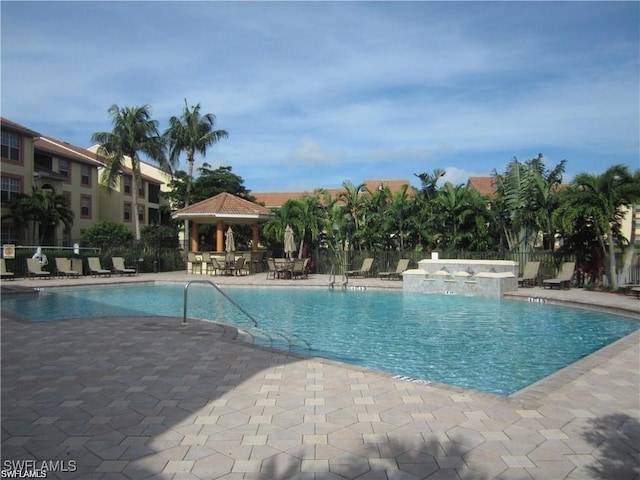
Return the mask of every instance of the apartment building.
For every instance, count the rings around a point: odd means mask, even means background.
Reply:
[[[20,235],[13,220],[6,217],[10,213],[9,204],[16,195],[22,193],[31,195],[36,189],[48,189],[67,198],[67,204],[74,213],[73,226],[67,230],[61,225],[45,233],[43,245],[70,246],[79,241],[85,230],[99,221],[106,220],[122,223],[134,230],[133,214],[138,214],[142,225],[160,221],[160,206],[166,203],[160,191],[168,185],[169,175],[149,164],[141,164],[143,181],[139,191],[139,212],[133,212],[132,193],[133,178],[129,162],[115,188],[107,189],[100,185],[100,176],[105,167],[104,160],[95,153],[98,148],[85,149],[42,134],[4,118],[0,118],[1,134],[1,206],[2,221],[1,238],[2,244],[21,244]]]

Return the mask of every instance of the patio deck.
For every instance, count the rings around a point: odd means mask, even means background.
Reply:
[[[7,461],[59,461],[47,478],[76,479],[369,479],[626,479],[640,476],[640,331],[629,336],[521,392],[506,398],[439,384],[423,384],[394,379],[387,374],[320,359],[302,357],[249,345],[236,339],[234,329],[217,324],[160,317],[128,318],[27,324],[2,317],[2,469],[7,469]],[[578,290],[554,291],[535,288],[520,290],[517,295],[579,305],[587,303],[639,317],[640,303],[636,298]],[[2,281],[3,293],[24,288],[148,281],[185,281],[204,278],[179,272],[127,277]],[[267,280],[260,274],[242,277],[213,277],[218,284],[327,286],[328,276],[313,276],[306,280]],[[371,279],[349,280],[351,286],[373,288],[401,288],[401,283]]]

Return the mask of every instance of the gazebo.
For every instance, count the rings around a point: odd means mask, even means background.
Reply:
[[[224,252],[225,225],[251,224],[253,226],[252,235],[253,251],[257,251],[259,240],[259,224],[273,217],[270,211],[264,207],[229,193],[224,192],[210,198],[184,208],[173,213],[172,218],[178,220],[190,220],[192,224],[189,246],[189,251],[200,251],[199,244],[198,225],[203,224],[216,224],[216,252]]]

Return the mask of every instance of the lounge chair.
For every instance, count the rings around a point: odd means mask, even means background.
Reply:
[[[561,289],[570,288],[570,284],[574,274],[575,266],[575,262],[564,262],[561,267],[560,271],[556,277],[552,279],[543,280],[543,284],[544,288],[548,288],[552,289],[556,286]]]
[[[532,287],[536,285],[540,266],[540,262],[532,262],[526,262],[523,274],[518,279],[518,285],[523,287],[528,286]]]
[[[41,270],[43,269],[38,259],[34,258],[27,258],[27,267],[29,278],[32,279],[36,277],[41,277],[50,278],[50,272]]]
[[[12,272],[7,271],[6,267],[6,263],[4,258],[0,258],[0,278],[7,279],[14,279],[14,273]]]
[[[91,276],[96,277],[102,275],[109,276],[111,275],[111,271],[102,268],[99,257],[87,257],[90,274]]]
[[[390,280],[395,279],[401,280],[401,274],[408,269],[409,264],[410,260],[408,259],[399,259],[398,263],[395,271],[391,272],[380,272],[379,275],[380,279],[386,279]]]
[[[347,271],[347,276],[360,277],[366,277],[370,275],[372,266],[374,261],[374,259],[370,257],[364,259],[361,267],[359,270],[355,270]]]
[[[136,270],[132,268],[125,267],[124,261],[123,257],[112,257],[113,270],[115,274],[124,275],[130,275],[132,276],[137,274]]]
[[[65,277],[78,278],[80,273],[72,269],[71,265],[71,261],[69,258],[59,257],[55,257],[56,270],[59,277]]]

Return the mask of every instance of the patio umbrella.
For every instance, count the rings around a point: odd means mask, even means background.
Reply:
[[[296,247],[294,237],[293,231],[289,224],[287,226],[284,235],[284,245],[285,257],[290,258],[292,252],[296,251]]]
[[[225,248],[226,252],[235,252],[235,248],[234,235],[232,230],[230,226],[225,234],[226,240],[226,244]]]

